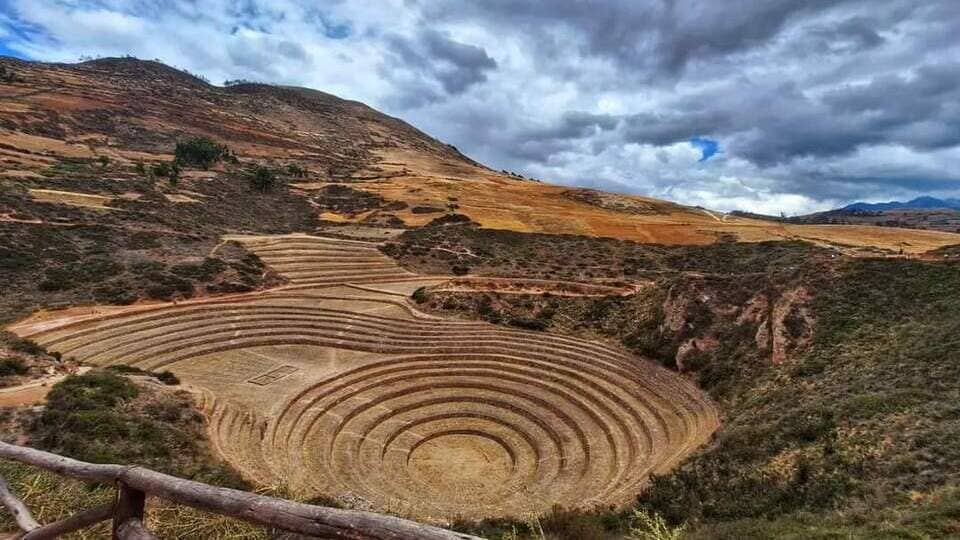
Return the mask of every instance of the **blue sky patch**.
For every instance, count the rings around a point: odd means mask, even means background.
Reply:
[[[705,162],[719,151],[719,145],[718,141],[702,137],[695,137],[690,140],[690,144],[701,151],[701,158],[697,161],[701,162]]]
[[[0,40],[0,56],[8,56],[22,58],[26,57],[23,54],[11,49],[5,44],[3,40]]]

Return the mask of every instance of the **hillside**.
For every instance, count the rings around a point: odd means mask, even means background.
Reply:
[[[319,91],[257,84],[220,87],[158,63],[125,58],[45,65],[0,57],[0,278],[5,286],[0,296],[0,392],[4,438],[92,461],[140,463],[177,474],[339,506],[396,514],[497,538],[634,539],[658,528],[681,527],[692,538],[958,537],[957,406],[958,234],[860,224],[804,224],[725,214],[660,200],[552,185],[491,170],[396,118]],[[77,506],[56,494],[79,492],[33,470],[4,463],[3,474],[54,516]],[[161,507],[169,537],[270,537]]]
[[[541,184],[492,171],[398,120],[364,106],[313,90],[252,84],[220,88],[158,63],[129,59],[103,59],[73,65],[29,63],[0,58],[10,75],[0,86],[4,98],[0,136],[5,178],[15,179],[35,200],[59,202],[76,208],[127,207],[132,210],[147,209],[146,190],[135,182],[134,165],[169,159],[175,140],[202,134],[227,145],[240,160],[295,162],[306,172],[290,184],[292,193],[318,210],[316,217],[326,222],[420,226],[451,206],[486,227],[522,231],[608,236],[651,243],[706,244],[728,236],[743,241],[802,239],[856,249],[922,252],[960,242],[959,237],[933,232],[897,232],[871,227],[797,227],[735,217],[658,200]],[[191,172],[180,186],[160,193],[169,201],[190,204],[211,174]],[[349,183],[350,191],[337,186],[346,204],[324,205],[313,200],[329,194],[333,182]],[[50,221],[7,202],[3,211],[7,219]],[[90,173],[77,170],[90,163],[103,163],[96,182],[76,182],[63,176],[90,179]]]

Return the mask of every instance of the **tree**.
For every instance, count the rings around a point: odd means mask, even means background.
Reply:
[[[266,192],[271,190],[276,186],[277,180],[275,172],[270,168],[263,166],[257,166],[250,172],[249,177],[251,187],[256,190],[262,192]]]
[[[171,185],[176,186],[179,180],[181,171],[178,162],[174,161],[169,163],[165,162],[158,163],[151,168],[154,176],[162,178],[167,178]]]
[[[196,137],[186,140],[177,142],[174,152],[176,162],[186,166],[194,166],[199,167],[205,170],[221,160],[231,158],[230,150],[224,145],[218,144],[206,137]]]

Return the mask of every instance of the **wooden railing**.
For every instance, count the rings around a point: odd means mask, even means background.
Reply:
[[[175,503],[242,520],[267,527],[319,538],[374,540],[482,540],[475,537],[391,516],[369,512],[346,510],[309,505],[183,479],[139,467],[108,464],[92,464],[29,448],[0,442],[0,457],[38,467],[66,477],[92,482],[110,483],[117,486],[117,495],[114,502],[87,510],[51,524],[41,525],[35,520],[27,507],[9,488],[5,481],[0,477],[0,502],[12,515],[23,534],[18,538],[33,540],[54,538],[111,519],[113,539],[155,539],[144,525],[144,503],[147,496],[160,498]]]

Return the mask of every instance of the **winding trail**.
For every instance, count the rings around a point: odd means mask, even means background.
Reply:
[[[52,318],[27,319],[9,329],[61,354],[94,365],[126,364],[149,369],[170,369],[199,394],[215,447],[251,480],[263,485],[285,485],[301,495],[327,494],[367,507],[430,521],[539,514],[558,504],[568,507],[629,504],[643,488],[650,474],[666,472],[707,441],[720,424],[715,406],[691,383],[674,373],[600,343],[565,336],[498,327],[486,323],[449,320],[421,313],[405,298],[419,286],[444,284],[450,278],[418,276],[402,269],[370,243],[299,235],[226,237],[243,244],[292,283],[266,292]]]

